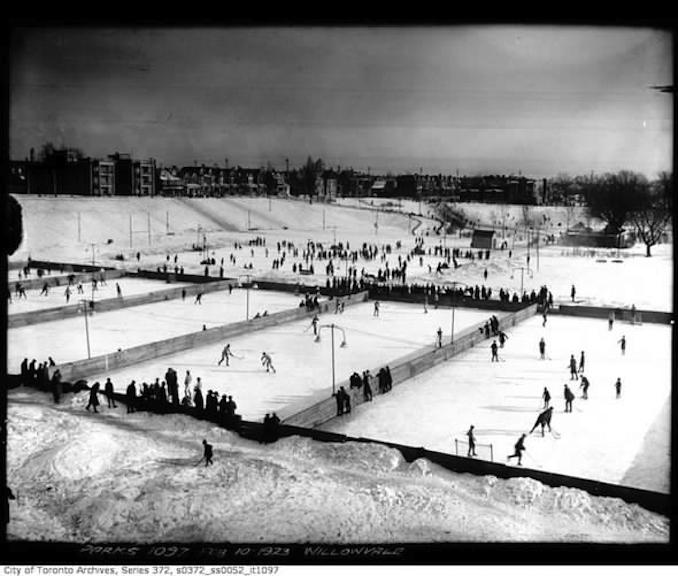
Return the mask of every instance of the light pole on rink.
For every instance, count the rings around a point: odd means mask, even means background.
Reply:
[[[86,341],[87,345],[87,349],[88,359],[91,359],[90,343],[88,323],[88,314],[87,310],[88,302],[86,299],[80,299],[83,306],[83,310],[85,322]]]
[[[340,345],[342,348],[347,346],[346,337],[344,329],[336,324],[332,323],[333,324],[326,324],[318,326],[318,332],[314,342],[320,342],[320,336],[322,329],[328,328],[331,330],[332,368],[332,393],[334,396],[336,387],[335,368],[335,348],[334,333],[335,329],[341,331],[342,335],[342,342]]]
[[[461,285],[468,286],[466,283],[458,281],[453,281],[452,284],[453,292],[452,290],[451,305],[451,334],[450,343],[453,343],[454,339],[454,334],[455,312],[456,288]]]

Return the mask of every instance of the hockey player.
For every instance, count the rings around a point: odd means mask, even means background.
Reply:
[[[505,332],[504,332],[500,330],[498,333],[499,342],[500,344],[500,348],[504,348],[504,344],[508,339],[508,337]]]
[[[581,351],[578,370],[579,373],[583,373],[584,371],[585,359],[585,355],[584,351]]]
[[[516,443],[514,447],[514,454],[507,456],[507,461],[517,456],[518,460],[518,466],[522,465],[521,460],[522,462],[522,453],[525,449],[524,442],[526,434],[522,434],[518,441]]]
[[[539,424],[541,428],[542,438],[544,435],[544,429],[546,425],[551,433],[551,428],[550,423],[552,415],[553,409],[554,408],[550,407],[540,413],[531,430],[530,431],[530,435]]]
[[[271,371],[272,369],[273,373],[276,373],[276,371],[272,364],[272,360],[270,356],[265,352],[262,352],[261,360],[262,364],[266,369],[267,373]]]
[[[620,343],[621,351],[622,355],[625,355],[626,343],[625,335],[623,335],[621,339],[616,342]]]
[[[545,359],[545,342],[543,337],[542,336],[539,343],[540,359]]]
[[[588,389],[590,385],[590,384],[586,376],[582,376],[581,379],[580,389],[581,387],[583,392],[582,397],[584,399],[588,399]]]
[[[498,362],[499,360],[497,352],[497,345],[496,340],[492,342],[491,349],[492,354],[491,359],[492,362],[496,361]]]
[[[571,390],[567,384],[565,384],[564,387],[565,410],[565,412],[572,412],[572,403],[574,399],[574,395]]]
[[[577,367],[577,363],[575,358],[573,354],[572,354],[569,362],[570,376],[570,380],[577,380],[578,378]]]
[[[218,362],[218,365],[222,365],[221,364],[224,360],[226,364],[226,366],[229,366],[229,357],[233,357],[233,353],[231,351],[230,347],[230,343],[223,348],[221,358]]]
[[[544,401],[544,409],[548,408],[550,403],[551,396],[549,390],[545,386],[543,392],[542,397]]]
[[[467,455],[468,457],[477,456],[475,449],[475,444],[474,425],[471,425],[467,433],[468,441],[469,446]]]

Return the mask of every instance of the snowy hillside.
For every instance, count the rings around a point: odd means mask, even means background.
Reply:
[[[121,407],[92,414],[84,411],[87,393],[66,397],[64,403],[55,407],[45,394],[20,389],[9,393],[7,461],[9,484],[19,498],[11,503],[10,539],[75,541],[276,542],[384,543],[389,542],[506,541],[669,542],[669,520],[617,499],[593,497],[579,490],[547,487],[526,477],[508,480],[452,473],[421,459],[408,465],[397,451],[378,445],[321,443],[294,437],[267,446],[243,440],[230,432],[183,416],[158,416],[141,413],[127,415]],[[209,468],[197,466],[203,437],[215,446],[215,465]]]

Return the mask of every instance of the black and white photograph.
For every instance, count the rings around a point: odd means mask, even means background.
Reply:
[[[633,551],[652,552],[655,562],[672,558],[672,429],[674,66],[672,29],[658,25],[487,23],[420,25],[239,24],[191,25],[14,22],[8,40],[8,156],[4,205],[6,364],[3,440],[5,549],[15,562],[45,562],[61,554],[81,564],[393,564],[530,562],[521,547],[543,545],[557,550],[545,563],[573,563],[566,545],[579,545],[633,563]]]

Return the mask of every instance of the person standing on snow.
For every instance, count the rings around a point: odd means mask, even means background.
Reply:
[[[212,459],[213,457],[213,449],[212,445],[207,442],[204,438],[202,442],[204,448],[204,452],[202,460],[203,458],[205,461],[205,466],[212,465],[213,463]]]
[[[113,408],[117,408],[115,402],[113,385],[109,376],[105,383],[104,391],[107,398],[108,408],[111,408],[111,403]]]
[[[475,444],[474,425],[471,425],[467,433],[469,447],[468,450],[467,457],[477,456],[475,449]]]
[[[578,380],[577,365],[576,360],[573,354],[572,354],[569,362],[570,376],[570,380]]]
[[[497,345],[496,341],[493,341],[491,348],[492,355],[491,358],[491,362],[497,361],[498,362],[499,360],[497,350]]]
[[[94,413],[98,413],[96,408],[99,404],[98,395],[100,385],[99,382],[95,382],[90,391],[89,401],[86,407],[86,409],[88,412],[91,405],[93,407]]]
[[[542,397],[544,401],[544,409],[548,408],[550,403],[551,396],[549,390],[545,386],[543,392]]]

